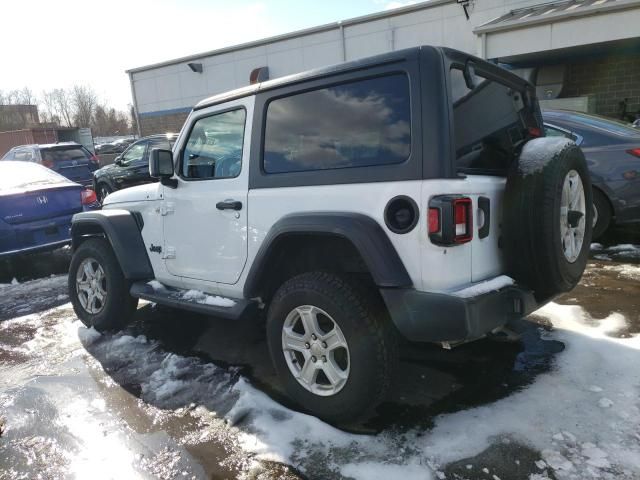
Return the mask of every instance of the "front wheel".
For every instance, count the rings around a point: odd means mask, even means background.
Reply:
[[[292,278],[281,286],[272,300],[267,319],[267,334],[270,352],[277,373],[288,395],[302,408],[329,422],[351,422],[368,415],[386,393],[397,356],[395,337],[383,304],[373,285],[368,288],[346,276],[320,272],[310,272]]]
[[[68,285],[69,295],[75,312],[79,319],[88,327],[94,327],[97,331],[118,330],[124,327],[131,319],[137,308],[138,299],[129,296],[129,283],[125,278],[115,255],[109,243],[104,238],[93,238],[83,242],[74,254],[69,268]]]

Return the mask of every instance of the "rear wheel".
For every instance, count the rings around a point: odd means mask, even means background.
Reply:
[[[281,286],[272,300],[267,319],[267,335],[271,356],[276,370],[287,393],[300,407],[330,422],[350,422],[368,415],[386,393],[390,382],[390,376],[397,357],[395,339],[384,306],[374,290],[364,287],[347,276],[320,272],[311,272],[294,277]]]
[[[69,268],[68,289],[74,310],[79,319],[88,327],[94,327],[97,331],[116,330],[123,328],[131,319],[137,308],[138,299],[129,296],[129,282],[125,279],[124,275],[109,243],[104,238],[93,238],[83,242],[74,254]]]
[[[599,238],[607,231],[611,224],[612,214],[610,205],[604,194],[598,190],[594,189],[593,192],[593,238],[594,240]]]

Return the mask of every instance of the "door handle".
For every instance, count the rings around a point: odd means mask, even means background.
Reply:
[[[217,203],[215,207],[219,210],[241,210],[242,208],[242,202],[233,200],[226,200]]]

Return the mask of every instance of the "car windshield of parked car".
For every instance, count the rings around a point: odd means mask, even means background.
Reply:
[[[142,160],[144,156],[146,148],[146,142],[142,143],[139,143],[132,146],[122,155],[121,160],[121,164],[125,165],[129,165],[134,162]]]
[[[46,148],[41,150],[41,156],[44,164],[48,165],[71,161],[88,161],[89,157],[88,151],[79,146],[71,146],[67,147],[60,147]]]
[[[34,185],[64,183],[70,183],[67,179],[49,169],[43,167],[37,164],[12,161],[0,162],[0,192],[22,188],[26,188]]]

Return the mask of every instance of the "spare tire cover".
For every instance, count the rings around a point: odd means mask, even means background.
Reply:
[[[563,137],[544,137],[531,140],[524,146],[517,162],[512,165],[508,173],[503,214],[503,236],[508,273],[520,284],[533,290],[538,301],[547,300],[559,293],[569,291],[579,282],[587,263],[592,233],[592,194],[590,177],[583,153],[575,143]]]

